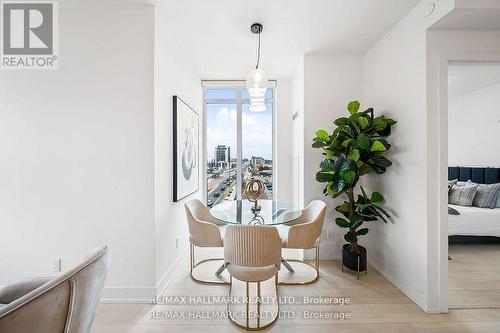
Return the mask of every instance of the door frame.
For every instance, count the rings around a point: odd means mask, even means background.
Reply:
[[[438,220],[439,235],[438,240],[438,247],[439,259],[438,272],[439,286],[438,301],[440,312],[447,313],[449,309],[448,298],[448,197],[447,193],[448,171],[448,66],[453,63],[482,64],[500,64],[500,52],[477,52],[465,51],[463,52],[446,52],[439,55],[438,66],[435,79],[437,83],[437,95],[435,100],[437,113],[437,124],[438,136],[436,140],[438,148],[438,175],[435,179],[434,188],[439,188],[438,201],[438,207],[439,211]],[[431,172],[428,180],[432,181]]]

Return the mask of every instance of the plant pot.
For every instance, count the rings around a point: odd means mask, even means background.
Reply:
[[[367,253],[366,248],[358,245],[359,249],[360,249],[360,253],[351,252],[350,244],[344,244],[343,247],[342,260],[344,266],[354,271],[361,272],[366,271],[367,263]],[[358,256],[359,258],[359,268],[358,265]]]

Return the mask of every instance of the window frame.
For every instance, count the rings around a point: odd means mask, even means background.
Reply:
[[[237,171],[237,178],[236,191],[237,189],[236,200],[241,199],[241,193],[242,175],[241,171],[242,163],[242,145],[243,141],[242,134],[242,108],[243,104],[249,104],[249,98],[242,98],[242,91],[246,88],[244,80],[202,80],[203,96],[203,123],[202,130],[203,144],[202,148],[203,152],[202,163],[203,182],[202,187],[203,191],[202,198],[205,203],[207,202],[207,164],[208,160],[207,137],[207,104],[236,104],[237,108]],[[266,104],[272,104],[273,111],[272,116],[272,143],[273,181],[272,200],[276,200],[277,194],[277,180],[276,141],[276,132],[277,126],[276,122],[277,100],[277,80],[269,80],[268,89],[272,89],[272,98],[266,98]],[[206,98],[207,89],[237,89],[237,95],[235,99],[222,99]]]

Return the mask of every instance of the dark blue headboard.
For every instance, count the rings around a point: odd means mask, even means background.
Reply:
[[[487,184],[500,183],[500,168],[472,167],[448,167],[448,179],[451,180],[457,179],[460,181],[466,181],[471,180],[476,183],[483,184]]]

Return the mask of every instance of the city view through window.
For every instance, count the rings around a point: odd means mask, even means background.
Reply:
[[[216,89],[210,88],[205,90],[207,143],[206,149],[207,159],[206,177],[207,185],[207,205],[211,207],[225,200],[235,200],[241,198],[246,199],[245,188],[246,184],[251,178],[263,180],[266,187],[266,197],[272,200],[273,194],[273,104],[274,93],[272,89],[268,89],[266,96],[267,111],[261,112],[249,112],[248,92],[244,88],[222,89]],[[241,166],[239,178],[238,173],[239,166]]]

